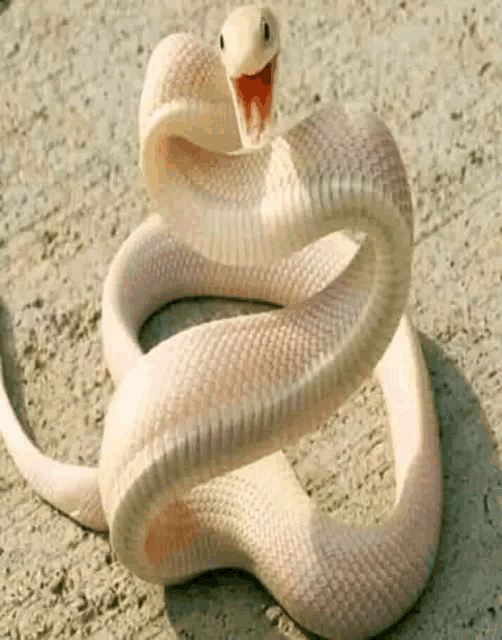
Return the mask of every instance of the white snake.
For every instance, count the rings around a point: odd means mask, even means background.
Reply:
[[[0,426],[6,445],[20,471],[42,497],[87,527],[110,530],[110,541],[122,563],[150,582],[176,583],[215,566],[238,566],[255,573],[295,620],[310,630],[329,638],[366,638],[393,623],[416,601],[431,571],[438,539],[442,499],[438,433],[430,386],[418,338],[404,312],[411,271],[412,209],[404,168],[391,133],[374,114],[354,106],[325,106],[281,131],[272,131],[279,46],[278,22],[268,8],[244,7],[231,12],[217,41],[222,55],[186,34],[173,34],[159,43],[149,62],[140,108],[141,165],[151,193],[162,215],[151,216],[128,238],[110,267],[103,294],[103,332],[107,364],[118,387],[106,417],[99,469],[62,464],[46,457],[28,440],[1,389]],[[384,523],[364,528],[344,526],[315,509],[280,450],[334,411],[375,368],[387,402],[396,467],[396,504]],[[268,300],[285,307],[276,311],[201,325],[173,336],[143,356],[136,335],[148,315],[170,300],[194,294]],[[367,233],[361,248],[339,232],[344,227]],[[247,148],[240,151],[239,131]]]

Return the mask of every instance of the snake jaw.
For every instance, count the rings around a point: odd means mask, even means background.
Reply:
[[[243,74],[230,80],[233,92],[243,146],[256,146],[265,138],[265,133],[271,129],[274,119],[275,85],[278,62],[278,55],[276,53],[260,71],[251,75]]]

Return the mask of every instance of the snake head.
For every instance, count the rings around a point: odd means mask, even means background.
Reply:
[[[242,6],[234,10],[228,17],[219,34],[217,44],[226,73],[236,112],[242,143],[244,147],[260,145],[272,127],[274,118],[275,88],[277,81],[279,46],[279,26],[277,18],[268,7]]]

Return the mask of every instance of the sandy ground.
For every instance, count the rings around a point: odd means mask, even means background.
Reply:
[[[442,534],[435,572],[415,608],[381,638],[502,638],[502,475],[498,451],[502,442],[502,47],[502,2],[438,2],[393,0],[305,4],[291,1],[278,6],[287,32],[279,109],[284,116],[322,100],[362,100],[374,104],[395,133],[409,172],[416,212],[416,251],[411,310],[422,333],[441,423],[445,501]],[[3,303],[1,329],[12,398],[25,426],[45,452],[62,460],[96,462],[103,419],[112,391],[100,343],[100,297],[107,266],[123,241],[150,209],[138,179],[137,109],[146,63],[155,44],[170,31],[188,30],[212,43],[228,9],[224,2],[121,0],[43,0],[0,1],[0,289]],[[84,530],[35,497],[0,443],[0,638],[306,638],[251,576],[237,572],[215,572],[180,588],[165,590],[138,580],[116,562],[105,537]],[[370,382],[354,402],[291,453],[304,485],[321,506],[347,522],[368,523],[382,519],[393,498],[392,459],[380,393]],[[146,342],[191,323],[236,310],[227,304],[187,302],[167,308],[145,331]]]

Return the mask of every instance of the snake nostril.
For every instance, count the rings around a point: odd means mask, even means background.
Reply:
[[[224,50],[224,39],[222,34],[220,34],[219,39],[220,49],[223,50]]]

